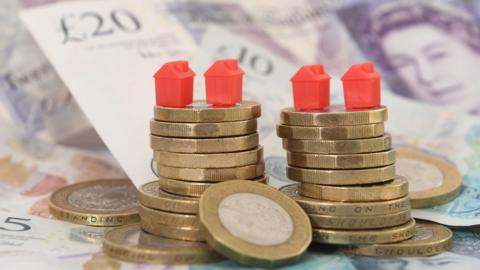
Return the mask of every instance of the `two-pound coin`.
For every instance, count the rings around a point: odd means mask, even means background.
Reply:
[[[241,263],[261,267],[275,267],[296,261],[307,248],[311,241],[312,234],[311,225],[307,216],[297,203],[282,193],[268,186],[248,181],[234,181],[221,182],[213,186],[204,193],[200,200],[199,216],[207,241],[215,250],[223,255]]]
[[[103,179],[101,180],[95,180],[73,184],[62,188],[53,193],[50,197],[49,204],[49,210],[56,218],[78,224],[93,226],[117,226],[131,223],[138,222],[139,218],[138,214],[137,191],[135,187],[129,179]]]
[[[204,100],[194,101],[192,105],[181,108],[177,108],[157,106],[154,107],[154,118],[159,121],[174,122],[218,122],[239,121],[251,119],[260,117],[261,113],[261,107],[258,102],[248,101],[244,101],[234,106],[226,107],[217,107],[207,104]]]
[[[348,246],[342,249],[343,251],[355,254],[369,256],[394,257],[422,257],[435,255],[447,251],[452,247],[453,239],[452,231],[446,227],[439,224],[421,221],[417,221],[413,237],[407,240],[395,243],[385,244],[362,245],[354,246]]]
[[[138,263],[165,264],[200,264],[213,262],[225,259],[209,247],[206,243],[181,241],[163,237],[159,237],[145,232],[136,224],[111,229],[106,234],[103,241],[103,251],[108,255],[118,259]]]
[[[333,186],[319,185],[304,183],[299,184],[300,186],[300,194],[304,196],[321,200],[323,200],[353,202],[376,201],[380,201],[391,200],[407,196],[408,192],[408,182],[403,176],[397,176],[396,180],[376,184],[348,186]]]

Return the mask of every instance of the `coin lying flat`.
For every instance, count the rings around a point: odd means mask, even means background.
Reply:
[[[239,121],[260,117],[261,113],[261,107],[259,103],[251,101],[244,101],[235,106],[227,107],[215,107],[208,104],[204,101],[195,101],[192,105],[182,108],[176,108],[157,106],[154,107],[154,118],[159,121],[174,122],[216,122]]]
[[[187,214],[175,213],[158,210],[153,209],[140,205],[139,210],[139,214],[141,219],[150,220],[154,220],[159,223],[169,226],[180,228],[190,228],[199,229],[199,222],[197,216],[194,214]]]
[[[292,184],[280,188],[280,191],[284,193],[293,199],[304,209],[307,214],[313,214],[337,216],[354,216],[377,215],[386,215],[401,212],[410,209],[410,201],[408,197],[404,197],[392,200],[371,202],[343,202],[319,200],[307,197],[301,196],[298,191],[298,184]]]
[[[259,139],[258,133],[254,133],[249,135],[241,136],[218,138],[209,138],[193,139],[179,138],[163,137],[152,135],[150,137],[150,144],[152,149],[162,151],[182,153],[217,153],[243,151],[258,147]]]
[[[168,238],[173,239],[188,241],[205,241],[205,237],[201,234],[199,228],[189,227],[176,227],[167,225],[159,222],[153,219],[149,219],[148,217],[140,219],[140,227],[145,231],[154,235]]]
[[[403,241],[412,237],[415,231],[415,220],[412,219],[408,222],[398,226],[388,228],[378,229],[354,230],[338,230],[314,228],[312,229],[313,235],[313,242],[333,244],[367,244],[390,243]]]
[[[403,224],[407,222],[411,219],[410,209],[399,212],[386,214],[376,215],[352,216],[345,216],[323,215],[309,214],[310,220],[313,227],[319,228],[342,229],[365,229],[382,228],[391,227]]]
[[[252,179],[264,175],[265,165],[263,161],[261,161],[255,164],[237,167],[225,168],[188,168],[172,167],[161,165],[157,165],[157,172],[160,177],[190,181],[219,182],[227,180],[240,179]]]
[[[408,182],[403,176],[398,176],[394,180],[378,184],[347,186],[330,186],[301,183],[299,193],[303,196],[309,197],[321,200],[339,201],[352,202],[379,201],[392,200],[406,196],[408,193]]]
[[[174,167],[204,168],[223,168],[244,166],[257,163],[263,160],[263,148],[260,146],[252,150],[238,152],[226,153],[198,154],[176,153],[168,152],[154,151],[154,158],[158,165],[162,165]]]
[[[380,123],[374,124],[348,126],[336,126],[326,127],[304,126],[297,126],[277,125],[277,134],[280,138],[293,139],[320,140],[338,140],[355,139],[368,138],[382,136],[384,133],[384,123]]]
[[[150,130],[153,135],[169,137],[192,138],[202,138],[225,137],[245,135],[255,133],[257,130],[257,119],[250,119],[250,120],[230,122],[197,123],[162,122],[154,120],[150,120]]]
[[[103,242],[103,251],[108,255],[121,260],[139,263],[164,264],[200,264],[213,262],[225,259],[209,247],[206,243],[181,241],[155,236],[145,232],[140,229],[139,225],[135,224],[112,229],[106,233]]]
[[[396,175],[395,172],[395,165],[389,165],[387,166],[374,168],[362,169],[336,170],[325,170],[301,168],[292,166],[287,166],[287,176],[291,179],[300,182],[323,185],[333,185],[337,186],[350,185],[355,185],[379,183],[394,179]]]
[[[348,246],[342,249],[343,251],[355,254],[369,256],[394,257],[413,257],[432,256],[447,251],[452,247],[453,237],[451,230],[444,226],[437,224],[421,221],[417,221],[413,237],[407,240],[395,243],[385,244],[362,245],[354,246]]]
[[[338,140],[307,140],[287,139],[283,139],[283,148],[288,151],[293,152],[308,153],[331,154],[344,154],[367,153],[385,151],[391,149],[391,136],[387,132],[385,135],[378,137],[362,139]]]
[[[303,153],[287,152],[287,161],[289,165],[300,167],[327,169],[351,169],[370,168],[390,165],[395,163],[395,150],[389,150],[387,151],[372,153],[348,154],[315,154]]]
[[[49,204],[49,210],[56,218],[78,224],[93,226],[117,226],[137,222],[139,221],[137,199],[137,191],[135,187],[129,179],[104,179],[100,180],[95,180],[73,184],[62,188],[53,193],[50,197]]]
[[[208,243],[218,252],[240,263],[262,267],[275,267],[296,261],[310,244],[312,235],[311,227],[308,217],[298,204],[287,196],[269,186],[247,181],[238,181],[234,180],[217,184],[208,189],[203,195],[200,200],[199,216]]]
[[[396,165],[398,174],[407,177],[409,184],[409,194],[413,208],[422,208],[431,207],[446,203],[452,200],[459,194],[462,183],[462,178],[461,174],[454,164],[432,155],[410,148],[402,148],[397,150],[398,158]]]
[[[206,190],[215,184],[210,182],[209,183],[199,182],[190,182],[178,180],[173,179],[161,178],[159,182],[160,182],[160,187],[164,190],[171,193],[186,196],[196,197],[200,197]],[[245,181],[252,181],[260,183],[268,183],[268,176],[263,176],[258,178],[249,180],[242,180]]]
[[[355,125],[359,125],[385,122],[388,118],[388,112],[386,107],[382,106],[376,108],[365,110],[356,110],[346,111],[345,107],[341,105],[331,105],[329,111],[323,112],[309,111],[307,112],[297,111],[293,108],[286,108],[281,111],[281,123],[286,125],[301,126],[332,126]]]
[[[181,196],[169,193],[164,191],[160,189],[160,185],[158,180],[147,183],[143,185],[139,188],[139,201],[141,204],[151,208],[178,213],[195,214],[198,212],[198,207],[199,199],[197,198]]]
[[[319,169],[310,169],[291,166],[287,166],[287,175],[291,180],[313,184],[328,185],[354,185],[378,183],[394,179],[396,175],[395,164],[381,167],[362,169],[333,170]]]

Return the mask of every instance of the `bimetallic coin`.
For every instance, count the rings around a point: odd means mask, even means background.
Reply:
[[[394,179],[396,175],[395,172],[395,165],[387,165],[389,166],[375,168],[363,169],[337,170],[327,170],[309,169],[290,166],[287,166],[287,175],[290,179],[301,182],[313,184],[341,186],[346,185],[357,185],[379,183]]]
[[[452,247],[453,237],[452,231],[446,227],[441,225],[422,221],[417,221],[413,237],[407,240],[395,243],[385,244],[362,245],[354,246],[348,246],[342,249],[344,251],[349,253],[367,256],[396,257],[415,257],[432,256],[447,251]]]
[[[340,202],[319,200],[307,197],[301,196],[298,191],[298,184],[290,184],[279,189],[281,191],[293,199],[304,209],[307,214],[313,214],[337,216],[355,216],[378,215],[386,215],[401,212],[410,209],[410,200],[408,197],[404,197],[397,199],[384,201],[370,202]]]
[[[174,122],[217,122],[238,121],[261,117],[261,107],[259,103],[251,101],[244,101],[234,106],[228,107],[215,107],[205,103],[205,101],[201,100],[199,101],[195,101],[192,105],[182,108],[174,108],[158,106],[154,106],[154,118],[159,121]]]
[[[398,155],[398,159],[396,163],[397,169],[397,173],[406,177],[409,182],[409,194],[413,208],[425,208],[443,204],[453,200],[460,193],[462,182],[462,175],[455,165],[447,161],[432,155],[410,148],[402,148],[397,150]]]
[[[293,152],[308,153],[331,154],[344,154],[367,153],[385,151],[391,148],[391,135],[385,132],[385,135],[378,137],[362,139],[338,140],[307,140],[287,139],[283,139],[283,148],[288,151]]]
[[[395,150],[388,150],[388,151],[372,153],[348,154],[313,154],[303,153],[287,152],[287,161],[289,165],[300,167],[326,169],[353,169],[370,168],[390,165],[395,163]]]
[[[403,241],[412,237],[415,231],[415,220],[412,219],[408,222],[398,226],[386,228],[378,229],[352,230],[339,230],[315,228],[312,229],[313,235],[313,242],[333,244],[351,244],[349,245],[364,244],[391,243]]]
[[[172,167],[161,165],[157,165],[157,172],[159,176],[166,178],[176,179],[190,181],[215,182],[238,179],[252,179],[264,175],[265,165],[263,161],[259,162],[260,163],[245,166],[226,168],[188,168]]]
[[[141,219],[150,220],[154,220],[154,221],[168,226],[180,228],[188,228],[199,229],[199,222],[196,214],[187,214],[175,213],[158,210],[153,209],[140,205],[139,210],[139,214]]]
[[[408,182],[403,176],[398,176],[395,180],[378,184],[347,186],[331,186],[319,185],[304,183],[299,184],[300,186],[300,194],[304,196],[321,200],[353,202],[376,201],[380,201],[391,200],[403,197],[408,194]]]
[[[379,183],[394,179],[396,175],[395,165],[389,165],[387,166],[379,167],[375,168],[359,169],[333,170],[319,169],[310,169],[291,166],[287,166],[287,176],[292,180],[307,183],[325,185],[355,185],[366,184]]]
[[[197,198],[181,196],[169,193],[164,191],[160,189],[160,185],[158,180],[147,183],[143,185],[139,188],[139,202],[147,207],[160,210],[178,213],[194,214],[198,213],[198,207],[199,199]]]
[[[307,248],[311,241],[312,234],[311,225],[307,216],[297,203],[282,193],[266,185],[245,181],[238,181],[234,180],[217,184],[208,189],[203,195],[200,200],[199,214],[202,228],[204,229],[207,242],[218,252],[240,263],[262,267],[275,267],[296,261]]]
[[[241,136],[218,138],[211,138],[191,139],[179,138],[163,137],[152,135],[150,137],[150,144],[152,149],[162,151],[182,153],[215,153],[234,152],[247,150],[255,148],[258,146],[259,138],[258,133],[254,133],[249,135]]]
[[[168,192],[175,194],[186,196],[196,197],[200,197],[206,190],[216,183],[193,182],[189,182],[180,180],[161,178],[159,182],[160,182],[160,188]],[[252,181],[260,183],[268,183],[268,176],[264,176],[255,179],[247,180],[242,181]]]
[[[56,218],[73,223],[94,226],[117,226],[137,222],[139,221],[137,199],[137,191],[135,187],[129,179],[101,179],[73,184],[62,188],[53,193],[50,197],[49,204],[49,210]]]
[[[205,237],[201,234],[199,228],[189,227],[177,227],[166,225],[155,220],[147,218],[142,218],[140,221],[140,227],[145,231],[154,235],[168,238],[173,239],[188,241],[205,241]]]
[[[138,263],[163,264],[200,264],[213,262],[225,259],[209,247],[206,243],[181,241],[155,236],[145,232],[140,229],[139,225],[135,224],[115,228],[107,232],[103,241],[103,251],[108,255],[121,260]]]
[[[176,153],[168,152],[154,151],[154,158],[158,165],[161,165],[173,167],[202,168],[224,168],[244,166],[255,164],[263,160],[263,148],[260,146],[252,150],[238,152],[226,153],[198,154]]]
[[[293,108],[286,108],[281,111],[281,123],[286,125],[301,126],[333,126],[356,125],[360,125],[377,123],[381,123],[387,121],[388,115],[387,108],[383,106],[371,109],[346,111],[345,107],[341,105],[331,105],[329,111],[324,112],[318,111],[311,111],[305,112],[301,111],[297,111]]]
[[[226,137],[245,135],[255,133],[257,130],[257,119],[250,119],[250,120],[230,122],[198,123],[186,123],[166,122],[162,122],[154,120],[150,120],[150,133],[157,136],[188,138],[203,138]]]
[[[326,127],[304,126],[297,126],[277,125],[277,134],[280,138],[293,139],[320,140],[337,140],[356,139],[376,137],[382,136],[384,133],[384,123],[380,123],[374,124],[348,126],[336,126]]]
[[[343,229],[365,229],[382,228],[391,227],[399,225],[404,224],[411,219],[410,209],[399,212],[386,214],[376,215],[352,216],[321,215],[309,214],[309,217],[313,227],[318,228]]]

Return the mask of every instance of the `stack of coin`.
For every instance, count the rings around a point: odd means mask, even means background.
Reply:
[[[309,215],[312,224],[314,241],[335,244],[373,244],[394,242],[408,239],[413,235],[415,223],[410,214],[411,209],[408,194],[408,183],[406,179],[395,174],[395,152],[391,148],[391,136],[384,133],[384,123],[387,119],[387,108],[383,106],[374,109],[347,111],[341,106],[332,106],[328,112],[300,112],[290,108],[281,111],[281,124],[277,129],[279,137],[283,138],[283,146],[287,151],[288,166],[287,173],[289,178],[301,183],[283,187],[281,190],[295,199]]]
[[[150,137],[159,180],[145,184],[140,189],[140,216],[142,229],[155,235],[174,239],[192,241],[203,241],[204,237],[199,232],[199,221],[197,217],[199,197],[211,186],[219,182],[231,180],[246,180],[264,183],[268,180],[264,175],[263,150],[259,143],[259,139],[257,131],[257,118],[261,115],[260,103],[245,101],[234,106],[226,107],[215,107],[207,105],[204,101],[198,101],[189,106],[182,108],[155,106],[154,111],[154,118],[150,123],[151,133]]]

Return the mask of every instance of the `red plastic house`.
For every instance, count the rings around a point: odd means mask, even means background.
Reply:
[[[236,59],[216,60],[211,67],[204,73],[206,88],[206,99],[207,103],[216,106],[232,106],[242,101],[242,81],[244,73],[242,69],[239,67]]]
[[[296,111],[325,111],[329,109],[330,101],[330,77],[324,70],[323,65],[317,64],[319,65],[306,65],[301,67],[294,75],[291,79],[293,91],[294,107]]]
[[[346,110],[359,109],[367,109],[376,107],[380,105],[380,75],[375,71],[374,64],[369,62],[360,64],[352,65],[348,71],[342,76],[345,104]]]
[[[156,91],[156,102],[157,106],[172,107],[185,107],[193,102],[193,80],[195,73],[190,69],[187,61],[175,61],[166,63],[154,74]]]

